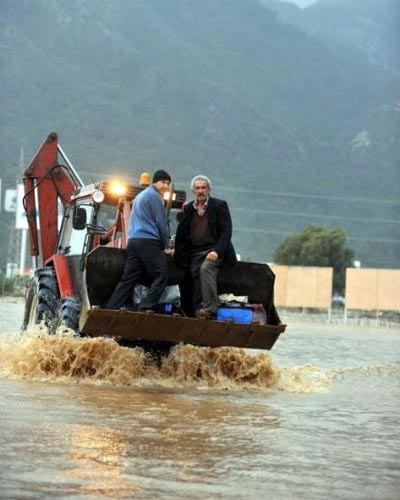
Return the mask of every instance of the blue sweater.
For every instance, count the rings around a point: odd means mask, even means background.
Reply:
[[[137,196],[134,201],[128,231],[128,238],[140,238],[157,240],[161,242],[162,248],[166,248],[168,243],[169,235],[167,220],[162,197],[154,185],[150,185]]]

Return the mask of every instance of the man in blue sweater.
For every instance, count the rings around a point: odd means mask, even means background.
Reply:
[[[165,170],[157,170],[153,176],[152,183],[136,197],[133,204],[128,232],[128,242],[126,250],[126,258],[123,273],[107,304],[107,309],[118,309],[124,307],[132,307],[132,299],[135,286],[146,276],[151,280],[147,295],[143,298],[138,307],[138,311],[154,311],[167,284],[168,278],[168,268],[166,250],[169,237],[168,223],[164,207],[163,196],[170,188],[171,178]]]

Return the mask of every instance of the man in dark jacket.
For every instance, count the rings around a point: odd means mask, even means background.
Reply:
[[[211,183],[207,176],[199,175],[192,180],[191,187],[195,199],[185,205],[183,215],[178,225],[175,246],[175,259],[178,266],[186,270],[191,279],[192,297],[192,306],[196,316],[210,319],[215,317],[219,303],[217,285],[218,272],[223,262],[228,262],[233,265],[237,261],[235,252],[231,242],[232,232],[232,222],[228,206],[226,201],[210,197]],[[186,295],[185,290],[182,295]]]

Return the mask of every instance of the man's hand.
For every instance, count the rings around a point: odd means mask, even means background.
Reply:
[[[216,261],[218,258],[219,257],[217,252],[216,251],[212,251],[208,253],[206,257],[206,260],[209,260]]]
[[[168,255],[173,256],[175,251],[175,249],[167,248],[169,249],[165,249],[164,252]]]

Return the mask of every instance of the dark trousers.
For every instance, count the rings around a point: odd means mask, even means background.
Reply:
[[[194,311],[195,311],[202,307],[208,312],[212,314],[216,314],[219,304],[219,300],[217,286],[217,280],[218,272],[222,262],[222,258],[218,258],[216,261],[206,260],[206,257],[209,252],[209,250],[203,252],[197,253],[192,256],[190,272],[191,272],[193,288],[193,299]]]
[[[125,263],[123,273],[106,306],[107,309],[118,309],[122,307],[132,307],[133,303],[133,294],[135,286],[147,277],[151,282],[148,292],[139,305],[138,309],[154,309],[157,305],[160,298],[168,282],[168,268],[167,257],[161,246],[159,241],[151,239],[138,239],[134,238],[128,240]]]

